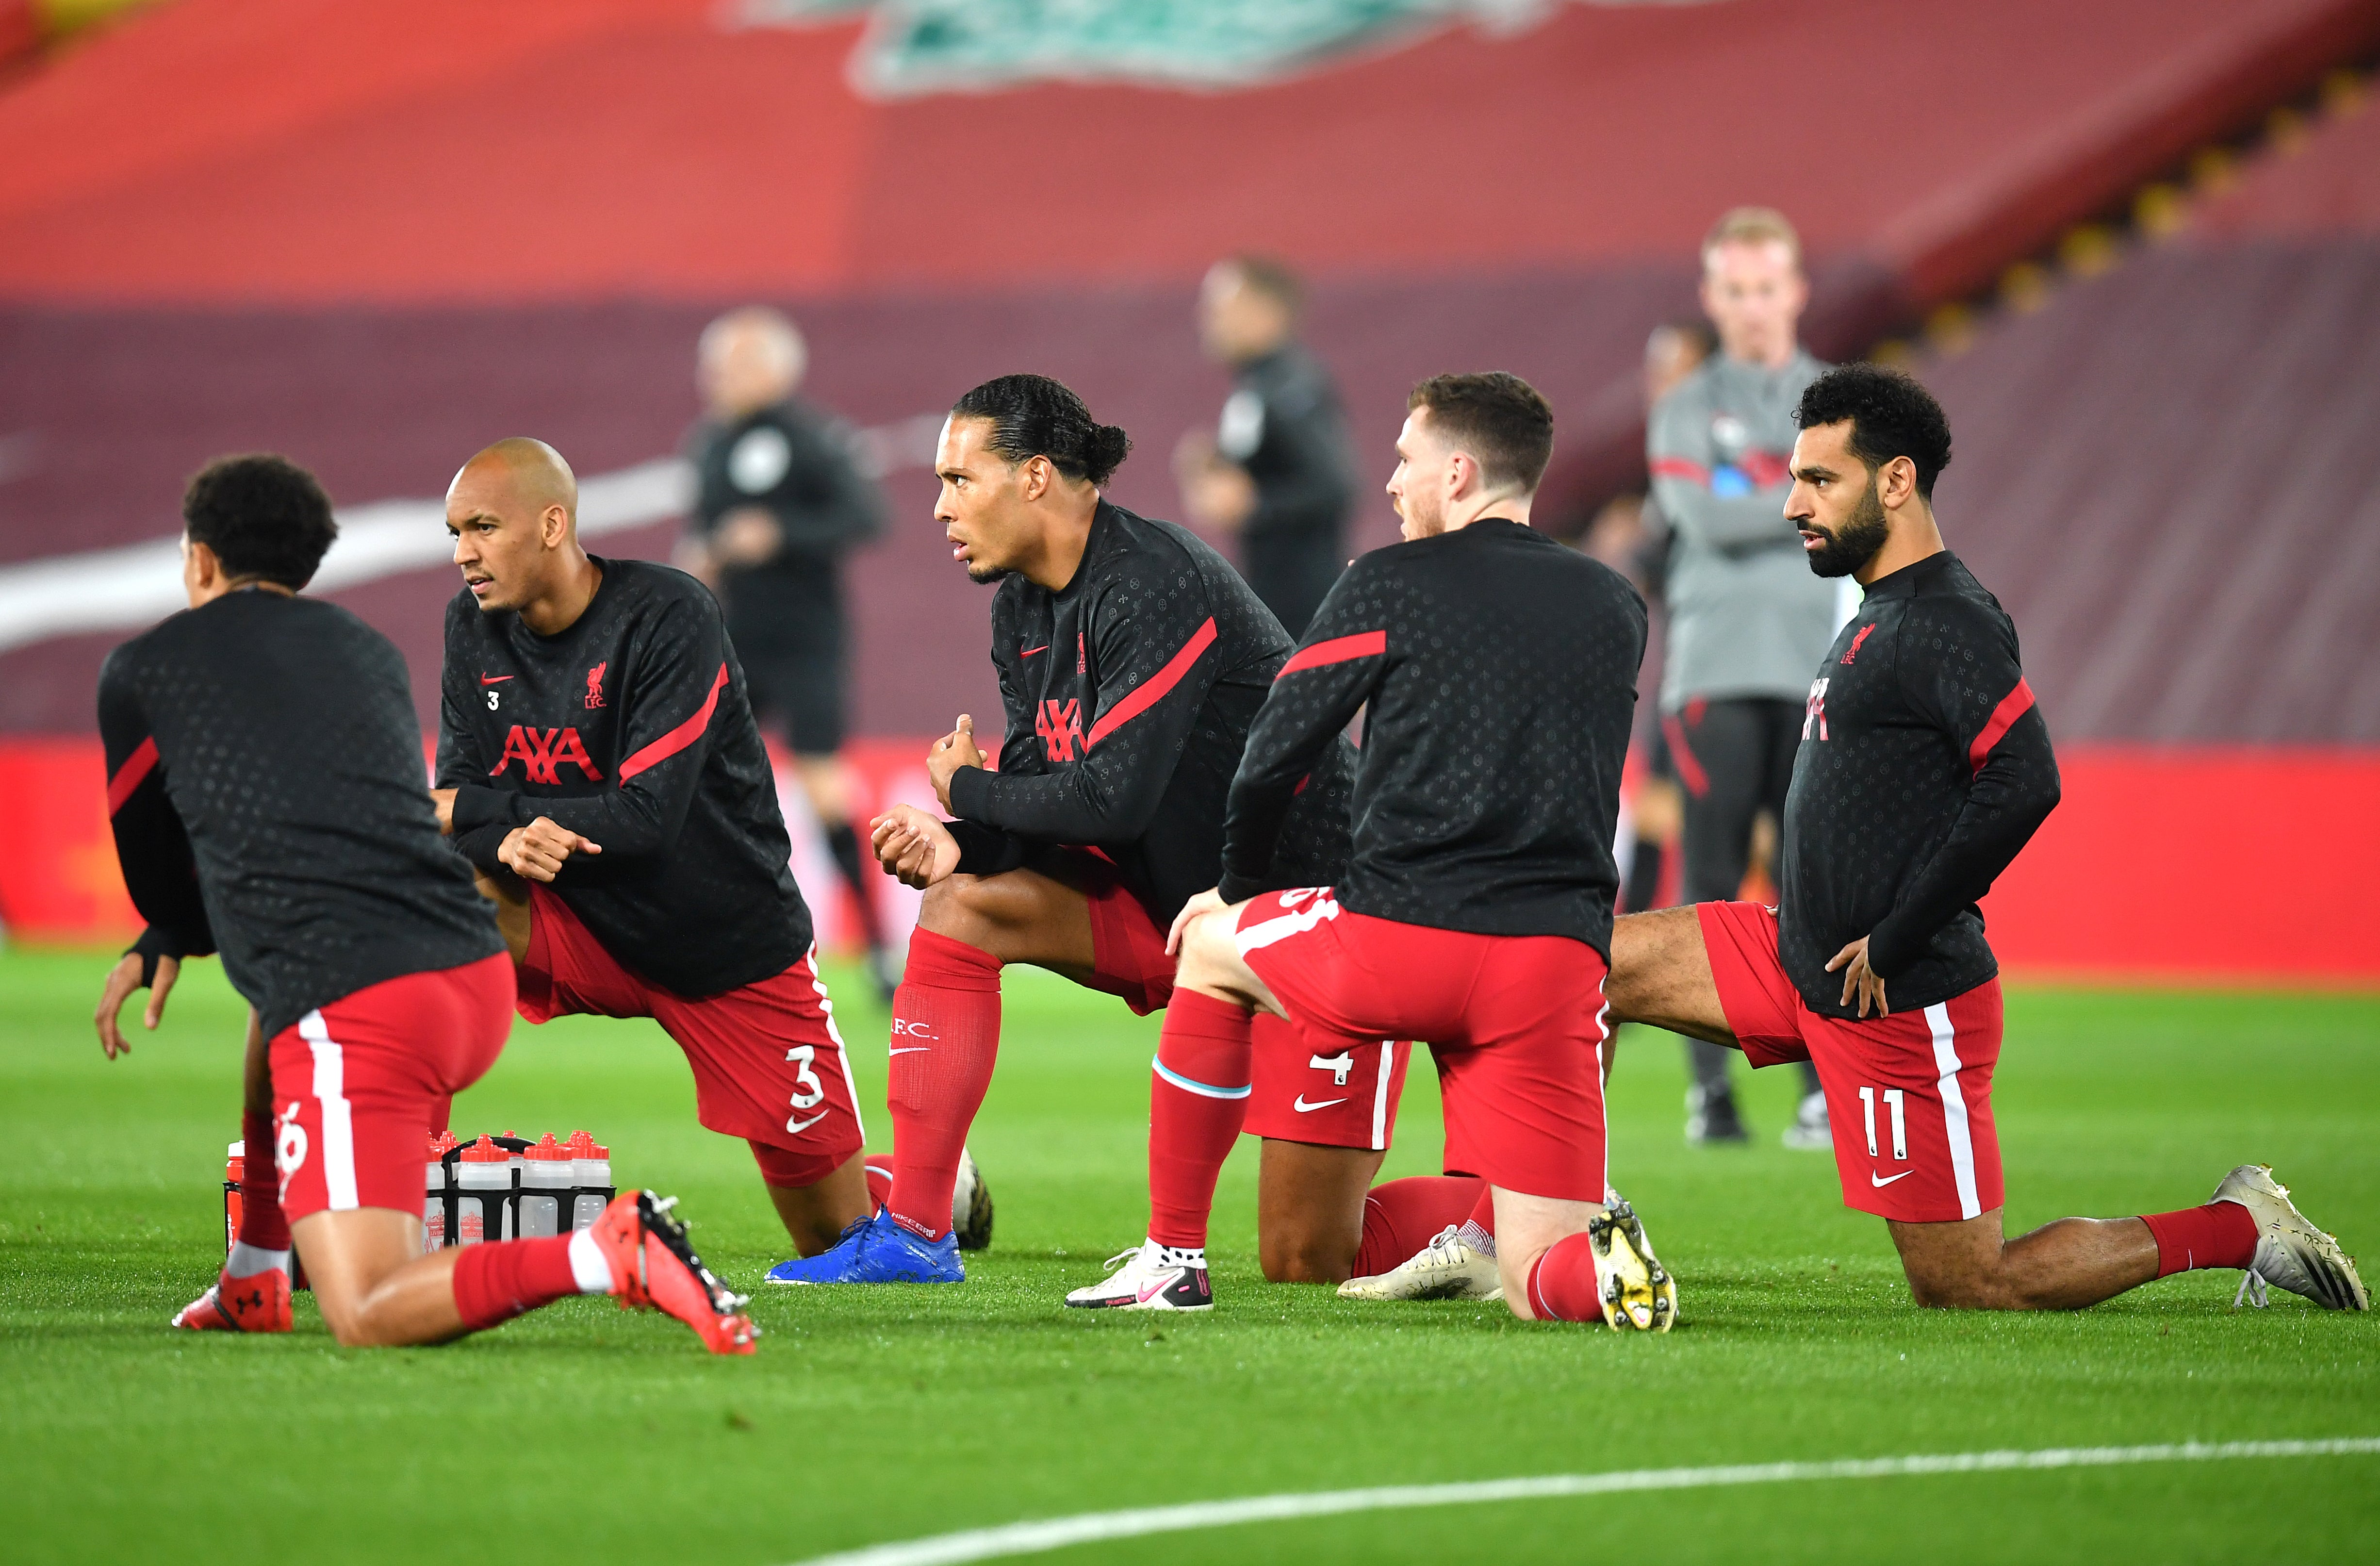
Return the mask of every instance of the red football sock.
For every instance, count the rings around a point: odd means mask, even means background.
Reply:
[[[1152,1073],[1148,1169],[1151,1213],[1148,1235],[1161,1244],[1187,1249],[1204,1247],[1216,1184],[1222,1165],[1238,1136],[1247,1107],[1252,1068],[1252,1014],[1236,1004],[1186,989],[1176,989],[1167,1009]]]
[[[1590,1236],[1582,1232],[1566,1236],[1548,1248],[1532,1267],[1527,1281],[1527,1299],[1534,1315],[1540,1319],[1601,1322],[1604,1318]]]
[[[290,1230],[280,1203],[278,1177],[274,1155],[276,1140],[271,1114],[249,1111],[243,1113],[244,1160],[240,1188],[241,1212],[237,1241],[258,1251],[285,1252],[291,1248]]]
[[[1463,1221],[1475,1225],[1492,1238],[1496,1232],[1492,1187],[1484,1180],[1480,1181],[1476,1199]]]
[[[2197,1269],[2245,1269],[2252,1260],[2258,1238],[2257,1225],[2244,1206],[2228,1200],[2162,1214],[2140,1215],[2155,1240],[2158,1253],[2158,1277]]]
[[[1354,1263],[1354,1277],[1372,1277],[1387,1272],[1415,1255],[1447,1226],[1463,1224],[1486,1187],[1486,1181],[1471,1176],[1414,1176],[1392,1181],[1372,1188],[1366,1196],[1361,1243]]]
[[[965,943],[920,928],[912,936],[904,977],[894,998],[888,1105],[894,1130],[892,1186],[885,1207],[903,1226],[930,1240],[948,1233],[956,1173],[967,1132],[988,1089],[997,1052],[1001,1016],[1000,960]]]
[[[892,1179],[892,1167],[889,1159],[872,1159],[862,1166],[871,1203],[871,1212],[882,1210],[889,1206]]]
[[[579,1292],[569,1255],[572,1235],[481,1244],[463,1247],[451,1275],[456,1307],[467,1328],[474,1331],[491,1328],[525,1313]]]

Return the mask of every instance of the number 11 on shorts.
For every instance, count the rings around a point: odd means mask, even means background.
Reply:
[[[1897,1161],[1907,1161],[1904,1099],[1903,1089],[1884,1089],[1882,1096],[1888,1109],[1891,1125],[1892,1157]],[[1876,1110],[1876,1089],[1864,1084],[1859,1089],[1859,1097],[1862,1101],[1868,1154],[1872,1158],[1878,1156]]]

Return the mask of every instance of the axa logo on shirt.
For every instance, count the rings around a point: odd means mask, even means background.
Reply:
[[[1081,701],[1077,698],[1061,702],[1055,699],[1043,699],[1037,714],[1036,732],[1044,744],[1046,758],[1051,761],[1071,761],[1076,759],[1077,751],[1087,751],[1081,714]]]
[[[1805,719],[1801,736],[1803,740],[1811,739],[1815,728],[1816,737],[1823,742],[1828,736],[1825,699],[1829,682],[1829,678],[1822,677],[1813,681],[1805,706]],[[1847,662],[1851,661],[1847,656],[1843,662]]]
[[[601,781],[604,776],[593,762],[576,727],[542,730],[516,724],[510,727],[500,759],[489,775],[501,776],[515,759],[522,761],[526,781],[531,783],[560,783],[559,768],[565,763],[577,766],[588,780]]]

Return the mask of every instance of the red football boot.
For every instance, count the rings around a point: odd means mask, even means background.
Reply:
[[[617,1196],[589,1229],[613,1269],[613,1293],[625,1308],[655,1308],[686,1322],[715,1354],[753,1354],[759,1329],[738,1310],[746,1299],[732,1293],[704,1266],[690,1246],[684,1225],[670,1215],[676,1198],[658,1198],[650,1191],[632,1191]]]
[[[171,1326],[189,1330],[262,1333],[289,1332],[293,1328],[290,1277],[277,1269],[269,1269],[246,1277],[235,1278],[225,1272],[200,1297],[176,1314]]]

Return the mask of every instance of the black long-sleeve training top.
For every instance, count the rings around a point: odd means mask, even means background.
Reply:
[[[1226,798],[1256,714],[1293,645],[1277,620],[1217,552],[1180,527],[1142,517],[1102,501],[1073,580],[1054,593],[1018,575],[1002,581],[992,604],[993,657],[1007,715],[998,770],[961,769],[949,788],[963,871],[986,875],[1022,865],[1038,845],[1097,846],[1115,864],[1125,886],[1160,926],[1167,926],[1188,898],[1218,882]],[[1315,747],[1294,783],[1303,786],[1282,829],[1250,872],[1263,887],[1330,884],[1346,862],[1353,750],[1342,738]]]
[[[698,484],[688,528],[708,540],[730,512],[757,506],[769,514],[782,531],[779,548],[768,560],[721,571],[721,597],[733,640],[756,663],[780,653],[838,649],[842,617],[839,588],[841,557],[882,530],[885,503],[876,486],[858,468],[847,428],[828,415],[794,398],[727,422],[705,419],[689,432],[685,447]]]
[[[1321,362],[1301,346],[1291,342],[1235,370],[1235,387],[1219,420],[1217,443],[1219,455],[1244,467],[1256,485],[1256,506],[1242,527],[1249,539],[1303,537],[1335,545],[1354,505],[1356,485],[1351,467],[1345,421],[1335,387]]]
[[[451,601],[446,619],[438,786],[455,788],[455,845],[474,863],[492,869],[507,833],[542,815],[600,844],[601,856],[576,855],[564,865],[552,888],[623,965],[674,993],[699,999],[776,975],[804,956],[812,940],[810,917],[789,871],[790,847],[771,770],[716,601],[692,577],[650,562],[596,559],[603,579],[582,616],[551,638],[531,632],[513,611],[483,612],[467,589]]]
[[[176,615],[114,650],[102,669],[97,701],[115,840],[129,892],[148,926],[135,950],[150,957],[220,953],[232,986],[257,1008],[268,1038],[329,1002],[390,978],[467,965],[503,951],[491,910],[437,833],[405,662],[394,646],[348,611],[323,601],[247,589]]]
[[[1354,852],[1338,900],[1351,911],[1405,923],[1486,934],[1571,936],[1608,957],[1618,878],[1613,850],[1620,786],[1647,628],[1644,601],[1619,574],[1513,521],[1489,517],[1455,531],[1379,549],[1356,560],[1331,590],[1259,713],[1231,796],[1221,894],[1235,902],[1259,890],[1249,869],[1265,862],[1301,776],[1362,706],[1367,713],[1354,795]]]
[[[1977,904],[2058,803],[2060,783],[2048,733],[2023,677],[2013,622],[1954,554],[1941,552],[1869,586],[1862,610],[1841,629],[1813,682],[1782,823],[1779,949],[1784,967],[1813,1012],[1845,1018],[1856,1014],[1840,1003],[1843,977],[1824,965],[1849,942],[1869,936],[1868,957],[1895,1012],[1938,1004],[1998,974]]]

